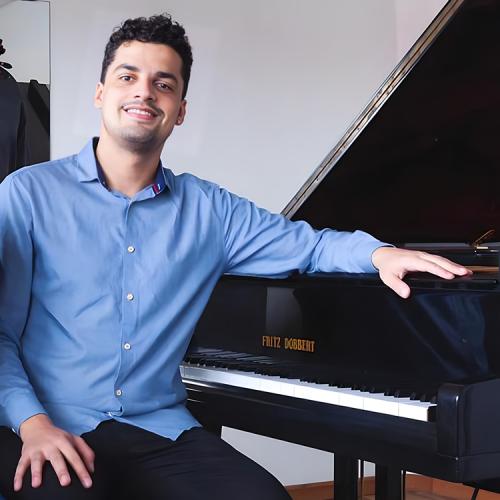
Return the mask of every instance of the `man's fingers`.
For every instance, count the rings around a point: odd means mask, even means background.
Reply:
[[[442,268],[456,275],[465,276],[463,275],[473,274],[470,270],[463,266],[457,264],[443,257],[431,254],[422,253],[422,259],[436,264]]]
[[[74,441],[75,447],[78,452],[82,458],[88,471],[92,473],[94,472],[95,453],[85,441],[84,439],[78,436],[75,436]]]
[[[57,476],[61,485],[62,486],[66,486],[70,484],[71,480],[69,472],[65,461],[63,456],[59,450],[55,450],[50,457],[48,457]]]
[[[393,274],[387,274],[383,273],[385,274],[380,274],[380,277],[384,283],[402,298],[407,298],[410,294],[410,289],[408,285],[404,282],[397,276]]]
[[[80,480],[83,486],[87,488],[91,487],[92,481],[89,473],[82,459],[73,446],[69,445],[61,448],[62,452],[67,461],[71,466]]]
[[[21,457],[20,461],[19,461],[15,472],[14,481],[14,491],[18,491],[22,488],[22,484],[24,476],[27,470],[30,465],[30,461],[28,459]]]
[[[451,279],[457,275],[465,276],[473,273],[465,267],[456,264],[442,257],[430,254],[423,253],[419,261],[419,268],[414,270],[429,272],[445,279]]]
[[[454,273],[446,269],[440,265],[430,260],[425,259],[421,259],[418,271],[428,272],[442,278],[447,279],[452,279],[455,275]]]
[[[32,479],[31,484],[33,488],[39,487],[42,483],[42,473],[43,467],[45,460],[41,453],[31,457],[31,473]]]

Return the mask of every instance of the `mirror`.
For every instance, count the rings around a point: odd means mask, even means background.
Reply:
[[[11,172],[25,165],[47,161],[50,157],[49,135],[50,131],[50,76],[49,25],[50,3],[44,0],[0,0],[0,91],[0,181]]]

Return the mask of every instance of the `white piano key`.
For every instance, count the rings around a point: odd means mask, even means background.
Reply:
[[[399,409],[399,416],[416,420],[428,421],[429,417],[429,411],[431,407],[435,407],[437,405],[426,402],[414,401],[411,401],[400,404]]]
[[[369,411],[386,414],[390,415],[399,416],[399,403],[395,400],[398,398],[388,398],[382,395],[370,395],[370,397],[365,397],[363,409]]]
[[[341,393],[339,395],[339,405],[351,408],[360,409],[364,409],[364,397],[360,391],[351,390],[347,390],[343,388]]]
[[[296,397],[309,400],[331,404],[338,404],[338,393],[333,390],[326,384],[299,383],[301,385],[297,385],[294,392]]]

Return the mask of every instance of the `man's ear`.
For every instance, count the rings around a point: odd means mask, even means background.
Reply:
[[[104,88],[102,83],[100,82],[96,85],[96,89],[94,99],[94,106],[99,109],[102,108],[102,96]]]
[[[187,102],[186,100],[182,100],[179,110],[178,116],[176,120],[176,125],[180,125],[183,123],[186,113]]]

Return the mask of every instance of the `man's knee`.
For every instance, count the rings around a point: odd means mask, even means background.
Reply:
[[[253,484],[240,485],[239,492],[237,498],[240,500],[291,500],[291,498],[284,487],[273,477],[274,481],[264,481]]]

